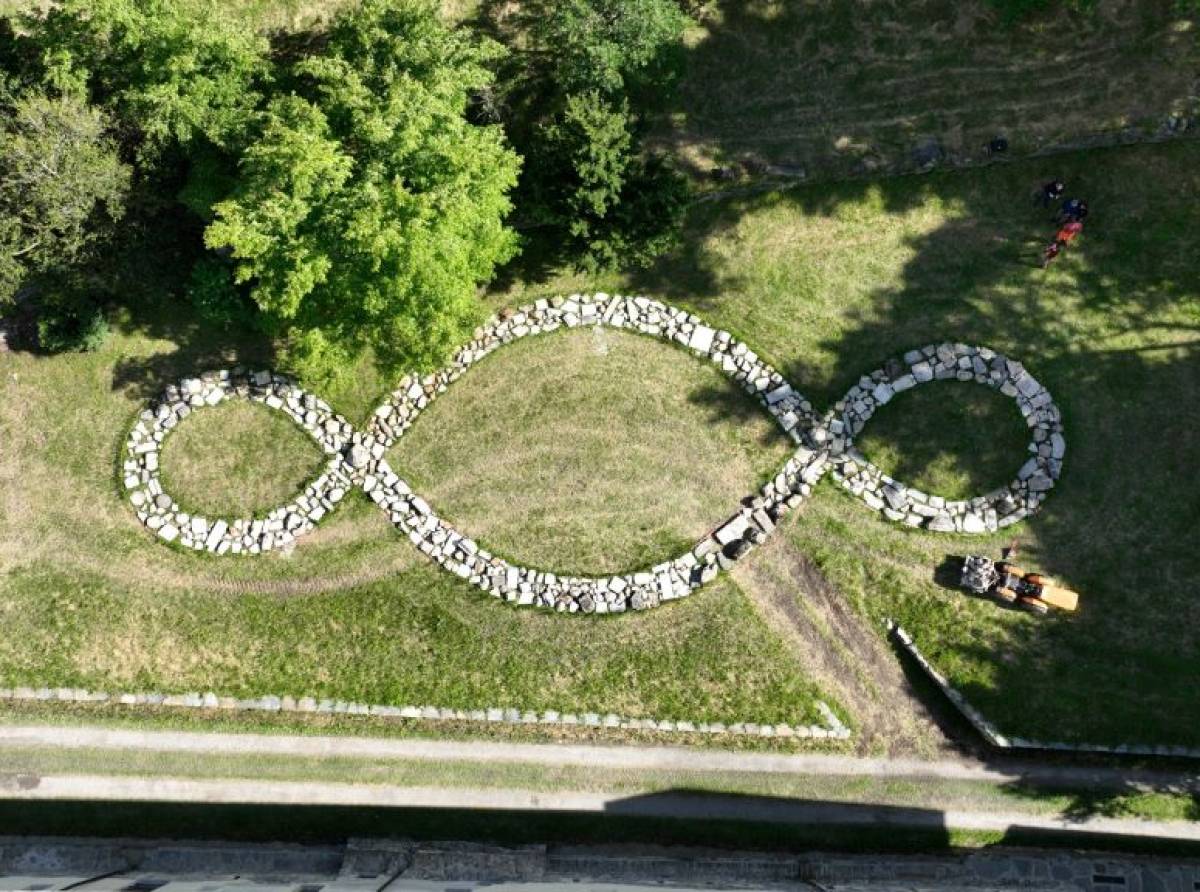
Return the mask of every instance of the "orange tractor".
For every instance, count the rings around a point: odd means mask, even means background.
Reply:
[[[971,555],[965,558],[961,579],[961,586],[979,595],[990,595],[1003,603],[1020,607],[1040,615],[1048,613],[1051,606],[1068,612],[1076,610],[1079,596],[1076,592],[1055,585],[1052,580],[1040,574],[1026,572],[1008,561],[995,562],[983,556]]]

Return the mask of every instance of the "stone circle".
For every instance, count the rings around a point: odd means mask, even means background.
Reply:
[[[787,511],[800,505],[828,469],[842,486],[889,520],[935,531],[972,534],[994,532],[1036,512],[1060,474],[1065,451],[1061,415],[1047,390],[1019,363],[987,348],[945,343],[914,350],[861,378],[825,416],[818,416],[808,400],[742,342],[681,309],[642,297],[599,294],[545,300],[496,318],[480,328],[445,369],[425,376],[406,375],[387,401],[375,410],[362,433],[324,403],[279,374],[237,368],[206,373],[174,384],[140,414],[127,439],[123,481],[139,520],[165,542],[218,555],[261,553],[290,544],[314,528],[354,486],[361,487],[418,549],[455,575],[507,602],[573,613],[613,613],[650,608],[686,596],[761,544]],[[446,522],[390,468],[384,456],[425,407],[473,364],[501,346],[531,335],[584,326],[610,326],[672,342],[712,362],[758,400],[798,447],[779,473],[685,554],[642,571],[602,577],[563,576],[517,565],[494,555]],[[938,380],[973,381],[1013,398],[1032,433],[1028,458],[1007,487],[967,500],[949,500],[922,492],[884,474],[855,449],[853,441],[876,410],[907,389]],[[232,398],[247,399],[285,413],[312,437],[330,458],[324,470],[296,498],[259,518],[213,519],[189,514],[162,489],[158,460],[165,437],[189,414]]]

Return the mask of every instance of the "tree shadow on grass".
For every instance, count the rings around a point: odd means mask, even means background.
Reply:
[[[959,164],[985,160],[985,144],[999,133],[1009,137],[1014,155],[1087,138],[1115,121],[1137,122],[1148,129],[1189,101],[1195,58],[1194,28],[1171,28],[1175,21],[1196,18],[1168,0],[1141,0],[1091,14],[1052,4],[1017,23],[1001,25],[993,5],[980,0],[915,0],[906,4],[864,4],[841,0],[784,4],[746,0],[713,0],[692,5],[704,31],[688,50],[688,74],[656,136],[659,143],[675,150],[695,177],[710,177],[715,163],[734,181],[740,171],[771,177],[805,172],[826,178],[919,168],[929,152]],[[1067,31],[1073,36],[1068,47],[1056,38]]]
[[[712,424],[744,424],[768,421],[772,423],[761,427],[761,433],[755,438],[759,445],[766,447],[777,446],[790,442],[775,424],[763,407],[731,381],[694,387],[689,390],[687,397],[688,403],[701,409]]]
[[[1026,561],[1082,593],[1080,612],[1012,626],[1002,642],[993,638],[990,621],[956,622],[946,601],[928,635],[963,665],[987,666],[987,671],[961,679],[964,693],[1007,733],[1102,743],[1199,744],[1200,709],[1191,681],[1200,675],[1200,602],[1192,596],[1200,571],[1194,531],[1200,523],[1200,432],[1189,409],[1200,397],[1200,289],[1195,284],[1196,233],[1200,232],[1200,184],[1196,145],[1182,144],[1097,151],[958,174],[801,188],[703,205],[693,212],[686,248],[635,280],[639,288],[666,295],[697,311],[739,320],[775,298],[746,289],[747,270],[714,249],[736,250],[741,219],[782,206],[809,219],[861,213],[881,221],[934,201],[949,209],[941,223],[906,237],[906,260],[897,279],[868,293],[819,346],[834,362],[818,368],[797,351],[774,360],[820,411],[886,358],[933,341],[987,345],[1020,361],[1049,389],[1064,414],[1067,444],[1064,475],[1037,517],[969,548],[987,551],[1018,535]],[[925,434],[917,418],[866,430],[862,439],[887,445],[898,458],[897,473],[910,480],[932,459],[949,459],[968,477],[1003,461],[997,485],[1009,480],[1025,453],[997,450],[993,459],[954,430]],[[1047,271],[1038,266],[1039,247],[1054,233],[1048,212],[1030,205],[1031,188],[1054,175],[1093,207],[1083,238]],[[913,394],[901,394],[887,409],[905,413]],[[742,310],[736,300],[760,301]],[[772,316],[769,325],[794,324]],[[754,330],[743,335],[754,347]]]
[[[125,332],[170,343],[175,348],[170,351],[123,357],[113,365],[112,388],[139,399],[148,399],[158,395],[165,386],[182,378],[207,371],[241,364],[266,368],[274,368],[275,354],[272,342],[264,336],[216,326],[200,318],[186,299],[179,296],[165,296],[132,304],[123,309],[115,325]]]
[[[1084,594],[1081,612],[1022,627],[1022,635],[1005,643],[1005,660],[990,647],[971,646],[969,633],[948,647],[991,665],[988,685],[965,683],[963,692],[1011,734],[1033,726],[1039,735],[1107,742],[1195,744],[1200,715],[1190,684],[1200,671],[1200,648],[1193,633],[1200,616],[1192,591],[1200,569],[1193,533],[1200,520],[1200,488],[1193,471],[1200,459],[1200,433],[1185,408],[1200,397],[1200,325],[1178,305],[1198,299],[1187,273],[1200,221],[1196,203],[1163,193],[1153,198],[1121,186],[1117,177],[1111,187],[1098,189],[1103,215],[1089,221],[1086,239],[1069,253],[1061,268],[1042,271],[1016,255],[1013,244],[963,236],[963,228],[953,223],[917,240],[900,286],[877,294],[870,316],[857,319],[855,328],[828,345],[842,358],[837,377],[845,380],[859,371],[862,356],[914,343],[917,331],[937,332],[939,338],[986,344],[1019,359],[1049,388],[1064,414],[1068,446],[1064,476],[1039,515],[1012,531],[1030,542],[1026,550],[1040,568]],[[915,443],[901,428],[892,447],[903,456]]]

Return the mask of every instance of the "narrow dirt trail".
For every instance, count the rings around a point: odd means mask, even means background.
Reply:
[[[803,667],[819,686],[848,709],[856,728],[860,753],[933,758],[962,753],[940,728],[936,716],[921,702],[905,677],[899,661],[876,632],[861,618],[803,553],[781,536],[774,536],[753,559],[736,565],[734,577],[768,624],[782,637]]]

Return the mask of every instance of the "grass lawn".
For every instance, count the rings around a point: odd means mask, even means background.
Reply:
[[[639,568],[678,556],[737,507],[739,500],[774,475],[790,455],[790,441],[740,388],[711,365],[671,346],[617,330],[565,331],[512,344],[471,370],[471,384],[433,404],[391,451],[391,465],[434,505],[447,505],[448,519],[496,552],[521,563],[563,573],[600,574]]]
[[[1185,821],[1200,818],[1200,806],[1195,795],[1184,791],[1164,792],[1124,789],[1081,791],[1020,782],[953,781],[922,778],[883,778],[737,772],[656,770],[607,767],[600,771],[580,765],[545,766],[516,763],[344,757],[308,757],[254,754],[223,755],[144,750],[62,749],[5,746],[0,749],[8,775],[98,775],[209,780],[220,779],[424,787],[592,792],[627,797],[684,790],[691,792],[943,810],[1018,813],[1042,816],[1136,818],[1159,821]]]
[[[1200,291],[1193,268],[1200,222],[1200,144],[1181,144],[1090,153],[956,174],[798,189],[697,205],[682,250],[638,277],[515,283],[488,296],[497,308],[568,287],[637,288],[688,307],[746,340],[820,407],[829,406],[862,373],[913,346],[943,339],[985,343],[1022,360],[1048,386],[1066,415],[1066,472],[1039,516],[996,537],[968,538],[915,532],[885,522],[827,481],[779,532],[788,547],[756,552],[767,577],[788,578],[785,563],[806,554],[864,617],[898,619],[939,667],[1009,735],[1096,742],[1198,743],[1196,600],[1199,442],[1187,408],[1200,391]],[[688,601],[648,614],[585,621],[504,608],[427,564],[358,496],[291,553],[249,560],[213,560],[153,543],[118,496],[114,463],[127,426],[143,400],[179,375],[235,359],[267,361],[261,345],[229,343],[178,318],[149,313],[120,321],[120,331],[99,354],[48,358],[16,353],[0,357],[0,439],[13,446],[0,457],[0,621],[0,677],[9,683],[315,694],[371,701],[611,710],[631,715],[757,721],[811,718],[815,683],[751,606],[755,574],[720,580]],[[778,446],[754,406],[733,397],[714,374],[680,350],[625,335],[586,331],[540,337],[499,351],[453,386],[394,448],[391,458],[445,514],[513,558],[573,569],[613,569],[656,560],[715,521],[778,460]],[[859,445],[885,468],[930,491],[959,496],[1006,481],[1023,460],[1024,435],[1011,402],[982,388],[943,382],[899,396],[871,421]],[[1026,566],[1057,576],[1084,595],[1078,615],[1034,619],[940,585],[936,568],[951,554],[996,553],[1015,534]],[[1027,203],[1030,187],[1055,173],[1093,202],[1085,239],[1047,272],[1034,263],[1049,223]],[[364,372],[323,393],[348,418],[364,418],[387,386]],[[190,419],[196,434],[173,447],[211,458],[213,413]],[[289,461],[263,464],[271,475],[297,472]],[[196,498],[221,494],[199,480]]]
[[[813,704],[818,692],[729,579],[682,604],[644,616],[582,619],[508,608],[428,563],[361,494],[355,494],[293,551],[257,558],[220,560],[163,546],[147,536],[119,491],[116,457],[129,425],[145,400],[177,377],[237,360],[256,365],[270,361],[262,345],[229,341],[188,321],[169,300],[163,308],[118,318],[114,335],[98,354],[46,357],[22,353],[0,354],[0,604],[0,682],[120,690],[212,690],[233,695],[277,693],[395,704],[614,712],[632,717],[806,723],[822,721]],[[783,453],[752,407],[718,420],[706,400],[742,401],[715,372],[668,345],[617,335],[602,344],[590,334],[548,336],[503,351],[453,386],[396,450],[402,466],[416,469],[451,515],[495,524],[500,546],[556,566],[583,564],[600,553],[609,533],[626,549],[605,559],[637,565],[670,553],[725,515]],[[277,413],[235,403],[196,413],[182,424],[163,452],[164,475],[183,501],[204,508],[258,511],[286,498],[321,458],[304,433],[280,426]],[[366,370],[321,393],[349,418],[364,419],[388,388]],[[609,417],[590,420],[586,389],[602,377],[611,381]],[[509,507],[523,479],[543,488],[548,508],[531,498]],[[645,456],[675,451],[679,453],[645,470]],[[657,502],[655,481],[670,488],[672,502]],[[568,382],[556,395],[549,379],[553,369]],[[569,514],[581,503],[593,506],[581,518]],[[535,474],[542,460],[552,462],[552,474]],[[537,443],[553,443],[549,452],[530,454]],[[652,406],[666,415],[656,426]],[[614,459],[593,464],[608,449]]]
[[[327,459],[313,439],[282,413],[254,403],[231,400],[184,420],[165,443],[162,453],[164,486],[189,513],[218,517],[259,516],[288,501],[325,467]]]
[[[779,534],[791,545],[752,557],[768,563],[807,554],[864,617],[899,619],[940,669],[1009,734],[1070,740],[1199,744],[1197,606],[1200,439],[1189,409],[1198,395],[1200,145],[1183,143],[1016,162],[962,174],[818,185],[696,204],[681,249],[645,274],[509,282],[487,296],[494,307],[572,288],[638,289],[684,306],[737,334],[822,408],[890,356],[935,340],[982,342],[1022,360],[1048,386],[1066,415],[1066,473],[1040,516],[990,540],[923,534],[885,523],[827,482]],[[270,350],[201,328],[168,298],[114,320],[117,333],[97,355],[0,354],[0,681],[9,683],[315,694],[371,701],[611,710],[660,717],[799,721],[809,716],[816,687],[734,583],[724,579],[690,600],[650,615],[585,622],[504,609],[430,566],[358,495],[292,552],[251,560],[211,560],[154,543],[120,497],[115,463],[135,412],[169,380],[233,360],[269,364]],[[844,174],[905,152],[925,134],[969,154],[1003,122],[1019,152],[1099,129],[1144,126],[1179,105],[1193,80],[1197,29],[1167,0],[1141,0],[1085,18],[1037,20],[1013,31],[993,26],[980,2],[745,4],[708,3],[673,118],[657,137],[700,165],[744,157]],[[548,568],[597,572],[637,567],[664,557],[723,517],[782,457],[761,413],[684,352],[622,335],[584,333],[540,338],[496,353],[440,399],[391,453],[439,510],[501,553]],[[986,490],[1009,479],[1023,459],[1023,433],[1010,400],[964,386],[943,383],[902,395],[874,418],[859,442],[868,456],[907,481],[950,497]],[[163,456],[167,481],[198,508],[254,512],[278,502],[315,469],[316,450],[260,409],[230,406],[188,419]],[[1016,534],[1026,563],[1083,592],[1080,614],[1037,621],[939,585],[937,566],[967,550],[994,554]],[[1049,271],[1035,265],[1050,228],[1027,196],[1052,175],[1093,204],[1085,238]],[[320,393],[344,416],[362,420],[390,386],[365,370]],[[237,9],[307,14],[308,6],[244,3]]]
[[[732,328],[820,405],[829,405],[862,373],[910,347],[942,339],[986,344],[1019,358],[1048,386],[1064,413],[1068,443],[1064,477],[1037,518],[992,538],[959,538],[910,531],[878,520],[853,499],[826,483],[783,532],[861,611],[877,620],[891,615],[904,624],[935,663],[1007,733],[1046,740],[1199,744],[1200,705],[1193,693],[1199,670],[1196,529],[1200,516],[1200,436],[1189,406],[1200,396],[1200,286],[1195,269],[1200,218],[1200,145],[1181,144],[1088,153],[967,173],[794,190],[700,208],[692,221],[684,251],[638,283]],[[953,495],[1007,480],[1023,460],[1012,402],[984,391],[963,408],[948,397],[962,387],[943,383],[900,396],[862,434],[865,452],[920,486]],[[1080,613],[1041,621],[947,589],[935,581],[935,569],[947,556],[968,551],[995,554],[1014,534],[1021,540],[1022,562],[1057,577],[1084,594]],[[1044,214],[1029,207],[1028,190],[1053,173],[1065,177],[1072,193],[1088,196],[1094,209],[1082,242],[1049,271],[1037,269],[1036,252],[1050,231]]]
[[[1101,132],[1159,133],[1167,116],[1196,106],[1194,80],[1200,49],[1197,17],[1171,0],[1149,0],[1097,5],[1085,11],[1063,2],[1014,26],[1004,26],[987,0],[912,0],[902,3],[872,3],[850,0],[791,3],[775,0],[712,0],[699,6],[699,23],[689,36],[687,76],[655,138],[702,171],[735,161],[824,177],[895,167],[915,168],[914,149],[934,138],[948,155],[965,160],[982,160],[984,146],[997,135],[1007,136],[1014,155],[1082,142]]]
[[[1195,267],[1200,226],[1200,144],[1180,144],[1088,152],[958,173],[805,187],[696,205],[681,249],[649,273],[588,283],[611,291],[633,287],[685,306],[744,339],[820,407],[829,407],[860,375],[915,346],[942,340],[985,344],[1020,359],[1049,388],[1064,413],[1068,445],[1064,476],[1036,518],[993,537],[958,537],[913,531],[885,523],[827,480],[781,531],[792,548],[765,550],[751,561],[787,561],[806,554],[862,614],[880,626],[885,616],[899,620],[938,667],[1008,735],[1083,742],[1200,745],[1200,704],[1193,691],[1200,669],[1195,581],[1200,575],[1194,532],[1200,519],[1200,438],[1188,407],[1200,394],[1200,290]],[[901,395],[873,418],[858,441],[869,458],[924,490],[951,496],[983,492],[1010,479],[1024,459],[1024,429],[1010,400],[982,388],[942,382]],[[1016,536],[1023,565],[1059,578],[1083,595],[1079,614],[1040,620],[949,589],[937,569],[949,557],[969,552],[995,555]],[[1037,268],[1038,253],[1052,231],[1045,213],[1029,205],[1031,189],[1051,176],[1060,176],[1094,208],[1083,240],[1049,271]],[[517,282],[506,298],[517,303],[539,288]],[[584,283],[565,277],[556,288],[578,288]]]

